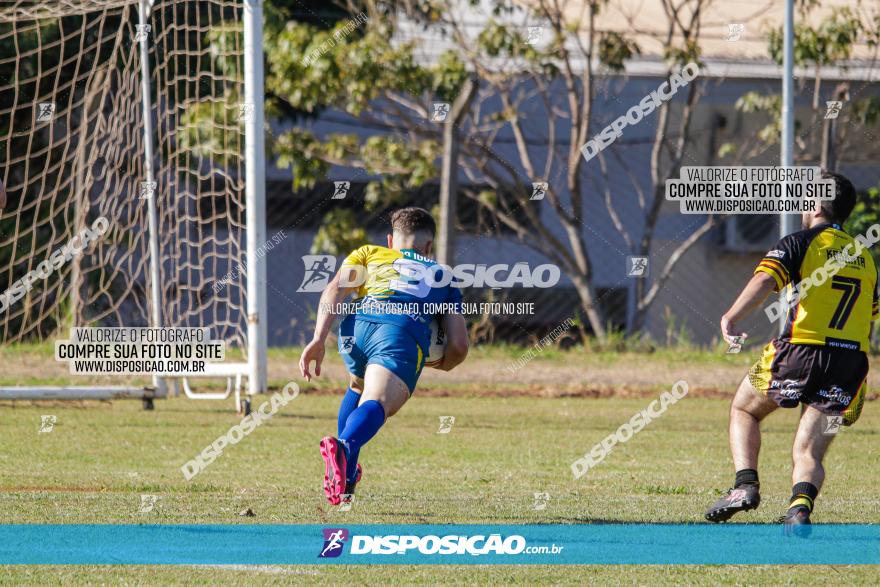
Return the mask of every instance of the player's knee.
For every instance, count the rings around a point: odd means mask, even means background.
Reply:
[[[390,403],[380,402],[384,410],[385,418],[386,421],[393,416],[400,410],[400,406],[391,404]]]
[[[736,413],[750,416],[760,421],[777,407],[775,403],[759,392],[746,380],[741,385],[737,391],[731,404],[731,416]]]
[[[384,396],[378,398],[377,400],[383,408],[386,421],[400,411],[400,410],[406,402],[406,398],[408,398],[408,392],[404,398],[396,394],[387,394]]]
[[[732,400],[730,409],[731,415],[737,414],[752,415],[751,400],[752,399],[738,391]]]

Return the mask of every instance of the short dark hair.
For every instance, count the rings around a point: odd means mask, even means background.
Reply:
[[[391,217],[391,225],[392,231],[399,231],[407,235],[413,235],[420,232],[429,233],[433,239],[436,234],[436,224],[432,216],[427,210],[417,207],[407,207],[396,210]]]
[[[835,184],[835,199],[831,200],[823,200],[821,203],[821,208],[824,215],[830,220],[836,223],[842,224],[848,219],[854,208],[856,203],[856,192],[854,186],[847,178],[840,174],[823,169],[821,176],[824,179],[833,179]]]

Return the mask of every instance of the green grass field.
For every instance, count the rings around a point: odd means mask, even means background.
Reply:
[[[726,436],[727,399],[692,386],[692,393],[576,482],[569,465],[679,378],[701,377],[699,360],[690,371],[683,364],[676,379],[657,374],[654,386],[623,385],[627,392],[609,396],[555,395],[528,386],[510,394],[510,386],[474,383],[442,393],[443,374],[431,373],[425,394],[416,396],[361,454],[366,473],[351,511],[341,512],[325,504],[320,484],[323,467],[316,448],[320,436],[335,433],[338,395],[305,391],[282,411],[224,454],[192,481],[185,481],[179,467],[238,421],[230,402],[196,402],[181,398],[157,401],[155,411],[145,412],[136,401],[60,403],[3,402],[0,406],[0,514],[6,523],[206,523],[218,524],[281,523],[338,524],[371,523],[497,523],[700,522],[706,506],[733,481]],[[591,580],[611,584],[876,584],[877,567],[444,567],[338,567],[238,566],[226,567],[7,567],[0,570],[0,584],[238,584],[332,584],[342,579],[369,584],[582,584]],[[858,425],[839,434],[827,460],[828,480],[818,502],[814,522],[880,523],[880,462],[876,448],[880,424],[876,401],[868,401]],[[760,509],[737,517],[738,522],[770,523],[784,510],[790,487],[790,448],[797,412],[775,413],[765,424],[761,467],[763,503]],[[544,358],[536,370],[571,369],[572,354],[561,353],[558,358]],[[719,369],[734,379],[742,375],[744,359],[724,359]],[[642,357],[642,362],[619,366],[630,371],[651,371],[651,361],[668,365],[664,358]],[[294,353],[273,356],[273,370],[289,372]],[[451,433],[438,435],[439,416],[456,416]],[[533,510],[535,491],[551,494],[546,510]],[[140,513],[142,494],[158,496],[154,511]],[[57,416],[52,432],[39,433],[41,415]],[[722,377],[712,389],[719,391],[728,381]],[[338,365],[330,364],[328,374],[332,382]],[[256,516],[238,515],[249,508]]]

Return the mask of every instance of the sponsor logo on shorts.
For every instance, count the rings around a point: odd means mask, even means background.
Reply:
[[[802,394],[800,387],[800,383],[798,380],[790,379],[786,379],[781,382],[777,381],[771,381],[770,388],[776,391],[780,396],[793,399],[799,399]]]
[[[831,386],[828,390],[822,389],[818,390],[818,395],[831,401],[843,404],[844,406],[848,406],[853,399],[839,386]]]

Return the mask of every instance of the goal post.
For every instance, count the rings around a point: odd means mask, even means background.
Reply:
[[[245,150],[247,231],[247,255],[249,271],[247,275],[248,311],[248,334],[249,356],[253,357],[248,375],[249,395],[265,392],[267,388],[267,283],[266,262],[264,256],[259,254],[259,249],[266,241],[264,114],[263,25],[262,0],[245,0],[243,21],[244,53],[245,104],[251,106],[252,114],[245,121]]]
[[[149,15],[154,0],[138,0],[138,25],[136,38],[140,57],[140,65],[139,69],[141,84],[144,174],[147,192],[153,191],[152,187],[157,185],[153,166],[154,156],[152,115],[153,111],[149,61]],[[160,273],[159,264],[160,257],[159,246],[158,217],[155,197],[148,197],[146,201],[147,209],[147,233],[149,244],[149,296],[150,302],[149,323],[151,327],[162,327],[161,309]],[[162,393],[166,392],[164,379],[154,375],[153,384]]]
[[[68,0],[59,4],[22,0],[0,8],[0,175],[10,199],[0,218],[0,338],[3,344],[64,339],[72,326],[197,327],[209,329],[211,337],[239,350],[242,358],[210,366],[203,376],[226,379],[226,392],[199,394],[182,373],[159,377],[141,388],[141,397],[164,396],[165,384],[181,384],[190,397],[238,396],[243,380],[248,394],[266,391],[266,320],[265,215],[265,169],[261,0]],[[67,397],[138,397],[137,387],[116,388],[103,379],[80,386],[0,389],[0,398]],[[108,225],[101,238],[57,266],[45,262],[99,219]]]

